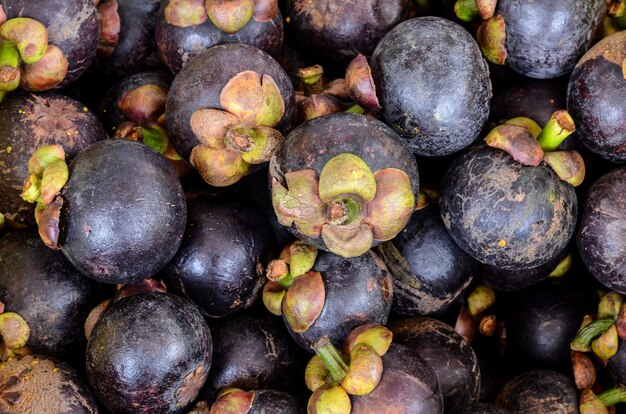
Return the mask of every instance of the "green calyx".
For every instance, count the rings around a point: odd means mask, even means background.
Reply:
[[[485,58],[491,62],[498,65],[505,65],[508,54],[505,47],[506,35],[506,24],[503,17],[495,14],[494,16],[483,22],[479,28],[477,34],[477,41]]]
[[[608,411],[602,400],[590,389],[584,389],[581,393],[579,401],[579,410],[580,414],[608,414]]]
[[[466,22],[470,22],[480,18],[480,16],[476,2],[476,0],[457,0],[454,6],[454,11],[457,17],[461,20]]]
[[[48,46],[48,33],[46,27],[41,23],[31,18],[23,17],[18,17],[6,21],[0,27],[0,36],[3,38],[12,42],[16,45],[22,60],[27,64],[33,64],[40,60],[46,53]]]
[[[607,6],[607,16],[614,17],[622,17],[626,15],[626,0],[606,0]]]
[[[20,56],[16,44],[5,40],[0,43],[0,90],[7,92],[14,90],[19,86],[21,76],[19,67],[20,63]]]
[[[559,110],[554,113],[546,125],[542,130],[538,138],[539,143],[542,149],[547,152],[550,151],[555,151],[561,143],[564,140],[575,131],[574,121],[567,111],[563,110]]]
[[[618,384],[618,385],[610,389],[605,391],[598,395],[598,397],[603,403],[607,407],[613,406],[617,404],[626,402],[626,386],[622,384]]]
[[[220,392],[216,400],[213,404],[211,408],[210,414],[246,414],[251,410],[255,396],[255,391],[246,391],[236,388],[229,388]]]
[[[469,295],[467,299],[467,304],[470,312],[472,316],[476,316],[481,314],[487,309],[495,303],[496,296],[494,290],[488,286],[484,285],[478,285]]]
[[[329,160],[322,170],[319,179],[319,196],[322,201],[326,203],[330,203],[340,197],[347,195],[353,195],[366,202],[373,200],[376,194],[376,182],[373,173],[367,164],[360,158],[354,154],[344,153],[336,156]]]
[[[359,114],[361,114],[361,115],[365,113],[365,109],[359,105],[358,104],[354,104],[356,105],[353,105],[343,112]]]
[[[542,128],[533,120],[529,118],[525,117],[517,117],[508,120],[504,123],[507,125],[515,125],[526,128],[533,136],[534,138],[538,137],[542,130]]]
[[[614,318],[609,317],[607,318],[597,319],[582,327],[570,345],[571,350],[581,352],[588,352],[592,350],[591,344],[593,340],[605,333],[615,322]]]
[[[278,283],[288,289],[293,283],[295,279],[305,274],[313,268],[317,255],[317,249],[301,241],[296,241],[285,247],[281,253],[280,258],[269,263],[267,270],[267,278],[272,281]]]
[[[2,344],[0,345],[1,353],[1,358],[4,362],[9,358],[15,356],[16,353],[26,345],[30,335],[30,329],[28,324],[21,316],[16,313],[11,312],[8,312],[0,314],[0,335],[2,339]]]
[[[169,140],[167,134],[165,130],[159,126],[155,125],[150,127],[138,126],[137,130],[141,137],[142,142],[155,150],[161,154],[164,154],[168,148],[169,144]]]
[[[571,252],[562,260],[561,260],[548,276],[548,277],[553,278],[558,278],[563,276],[567,274],[571,268],[573,261],[573,256]]]
[[[623,297],[619,293],[611,291],[603,295],[598,306],[597,319],[610,318],[617,319],[621,308],[623,303]]]

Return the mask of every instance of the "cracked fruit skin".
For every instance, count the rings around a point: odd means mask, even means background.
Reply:
[[[456,23],[437,17],[423,17],[409,20],[398,25],[381,40],[371,58],[372,75],[382,109],[381,113],[385,122],[393,128],[408,144],[414,153],[428,157],[450,155],[468,146],[478,137],[488,117],[492,93],[487,64],[480,53],[479,47],[467,31]]]
[[[128,140],[117,139],[100,141],[79,154],[70,166],[70,179],[62,192],[61,227],[59,242],[62,251],[77,269],[87,276],[106,283],[128,283],[151,277],[167,264],[177,251],[185,232],[186,206],[183,191],[174,168],[168,160],[146,145]]]
[[[500,268],[512,270],[528,269],[544,264],[563,251],[574,233],[577,215],[577,199],[574,187],[559,179],[550,167],[543,163],[536,167],[526,166],[514,161],[512,157],[503,151],[479,145],[459,156],[451,164],[441,184],[440,205],[442,218],[446,227],[457,244],[471,256],[483,263]]]
[[[331,159],[337,160],[337,156],[358,160],[358,165],[367,167],[375,176],[380,170],[395,171],[396,175],[406,175],[414,198],[417,199],[419,185],[417,164],[411,152],[394,131],[383,123],[372,118],[350,113],[340,113],[319,117],[306,122],[290,133],[288,137],[279,145],[270,161],[270,186],[276,184],[274,191],[278,186],[288,190],[285,174],[304,171],[311,178],[302,189],[308,193],[316,193],[310,183],[323,182],[322,172]],[[300,239],[322,250],[337,251],[337,246],[329,247],[325,242],[322,234],[312,237],[302,233],[314,234],[307,230],[300,232],[295,223],[289,227],[290,232]],[[360,182],[341,180],[356,193],[362,195],[365,191]],[[327,215],[322,201],[318,199],[317,212],[321,215]],[[339,225],[331,227],[341,230],[360,223],[356,219],[352,224],[343,226]],[[371,246],[376,246],[381,241],[373,239]],[[400,223],[390,220],[393,224],[402,224],[403,219],[397,219]],[[334,183],[339,182],[339,176],[329,182]],[[279,196],[280,192],[272,191],[273,197]],[[371,184],[367,196],[372,197]],[[377,182],[378,190],[384,187]],[[325,192],[312,195],[318,197]],[[361,225],[371,227],[361,221]],[[348,175],[341,174],[342,179]],[[366,203],[365,211],[369,210]]]
[[[95,326],[88,343],[86,357],[86,377],[99,400],[112,412],[123,414],[143,412],[170,414],[182,412],[197,395],[205,381],[211,364],[212,354],[212,339],[210,330],[197,307],[183,298],[167,293],[142,293],[123,298],[111,305]]]

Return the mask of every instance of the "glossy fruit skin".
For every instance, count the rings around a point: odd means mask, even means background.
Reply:
[[[33,153],[42,145],[61,144],[69,161],[84,149],[96,142],[108,138],[99,119],[81,103],[73,99],[52,93],[37,94],[27,93],[7,99],[0,107],[0,180],[0,212],[13,221],[28,225],[35,225],[34,205],[26,202],[20,197],[24,181],[28,176],[28,162]]]
[[[256,299],[265,280],[265,267],[269,262],[275,249],[272,231],[262,213],[245,203],[234,198],[220,198],[201,195],[191,199],[188,203],[188,218],[184,239],[177,253],[162,272],[165,282],[170,288],[179,291],[198,306],[206,317],[224,317],[236,311],[250,306]]]
[[[577,200],[574,187],[558,178],[552,169],[543,163],[536,167],[524,166],[503,151],[480,145],[467,151],[453,161],[441,184],[440,205],[442,218],[452,237],[459,246],[474,258],[484,263],[504,269],[517,270],[532,268],[544,264],[563,251],[574,233],[577,215]]]
[[[387,322],[393,299],[393,284],[392,279],[381,259],[371,251],[356,258],[348,259],[326,252],[318,252],[318,257],[312,270],[321,273],[325,289],[325,302],[321,314],[311,326],[305,332],[294,332],[285,318],[285,325],[295,341],[303,348],[309,352],[313,353],[311,346],[323,336],[328,336],[335,347],[341,347],[345,338],[355,328],[361,325],[370,323],[383,325]]]
[[[219,96],[222,90],[228,81],[240,72],[248,70],[271,76],[278,86],[285,105],[285,113],[276,128],[284,134],[291,130],[295,122],[296,112],[294,89],[288,76],[276,61],[264,52],[253,47],[241,44],[229,44],[216,46],[201,53],[180,71],[175,78],[171,86],[166,105],[166,119],[169,136],[176,149],[183,158],[188,159],[192,149],[200,143],[191,129],[190,124],[191,117],[194,112],[204,108],[221,109]],[[196,91],[191,96],[189,91]]]
[[[48,30],[49,43],[54,45],[62,50],[69,63],[66,78],[55,88],[61,88],[75,81],[89,66],[95,58],[99,39],[100,28],[97,11],[92,1],[86,0],[43,0],[34,2],[29,0],[1,0],[0,2],[8,19],[19,17],[30,17],[44,24]]]
[[[247,414],[306,414],[306,408],[304,404],[293,396],[284,392],[272,390],[259,390],[255,392],[255,396],[252,407]]]
[[[144,293],[123,298],[111,305],[95,326],[87,346],[87,366],[86,376],[100,402],[111,411],[116,413],[178,413],[184,410],[187,404],[185,400],[195,396],[204,383],[211,364],[212,354],[212,340],[210,331],[197,307],[179,296],[163,293]],[[185,381],[188,376],[199,369],[203,372],[193,381]]]
[[[394,335],[394,342],[407,346],[420,355],[432,369],[436,376],[443,398],[446,410],[465,406],[471,403],[478,402],[481,379],[481,374],[476,356],[470,345],[448,325],[438,320],[429,318],[412,318],[393,322],[389,327]]]
[[[286,6],[287,13],[290,20],[287,26],[295,36],[303,49],[310,51],[324,60],[330,60],[337,63],[346,64],[358,54],[371,55],[377,44],[384,35],[399,23],[415,15],[415,8],[413,2],[406,0],[349,0],[345,1],[337,0],[325,0],[313,2],[305,0],[288,0]]]
[[[203,23],[187,27],[178,27],[170,24],[165,20],[164,10],[172,0],[162,0],[156,27],[156,39],[160,55],[163,61],[175,75],[178,72],[204,50],[223,44],[245,44],[262,50],[273,56],[277,56],[280,52],[283,42],[283,19],[279,10],[277,17],[265,22],[258,22],[252,18],[241,30],[232,34],[227,34],[219,29],[208,19]]]
[[[626,163],[626,126],[623,121],[626,116],[626,104],[623,98],[626,91],[626,80],[623,75],[622,60],[626,58],[626,33],[622,31],[614,34],[602,40],[585,54],[576,66],[570,79],[567,98],[567,106],[576,124],[576,134],[584,145],[590,150],[607,160],[618,163]]]
[[[371,57],[371,69],[382,111],[383,120],[397,132],[409,145],[415,154],[432,157],[452,154],[468,146],[477,139],[488,117],[492,93],[488,67],[477,44],[467,31],[457,24],[439,17],[422,17],[409,20],[398,25],[381,40]]]
[[[73,267],[61,253],[47,248],[41,241],[36,231],[29,229],[12,232],[0,239],[0,301],[4,304],[7,311],[16,312],[25,319],[30,329],[28,345],[34,352],[72,361],[84,353],[86,342],[83,331],[85,319],[93,307],[99,303],[101,285],[85,277]]]
[[[444,405],[442,395],[434,371],[417,352],[397,343],[392,343],[387,353],[382,357],[384,369],[382,377],[377,387],[368,395],[351,397],[352,405],[352,414],[358,414],[392,412],[405,412],[415,414],[442,414]]]
[[[585,265],[600,282],[611,289],[626,294],[626,243],[624,236],[626,229],[626,167],[619,167],[598,179],[589,189],[582,210],[580,225],[576,238],[578,249]]]
[[[133,141],[117,139],[102,141],[91,146],[78,155],[70,166],[70,178],[62,193],[64,202],[61,212],[61,232],[59,243],[63,252],[73,265],[85,275],[106,283],[128,283],[153,276],[174,256],[181,242],[185,228],[186,208],[183,190],[174,168],[168,160],[146,145]]]

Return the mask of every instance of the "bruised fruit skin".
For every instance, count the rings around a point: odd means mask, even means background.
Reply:
[[[388,412],[408,412],[416,414],[442,414],[444,405],[440,388],[433,370],[418,353],[402,345],[392,343],[389,349],[382,358],[384,370],[378,386],[369,394],[358,396],[351,396],[352,408],[351,414],[381,413]]]
[[[28,345],[34,352],[53,356],[67,360],[72,360],[78,355],[83,354],[86,344],[83,334],[83,324],[89,312],[99,302],[99,285],[85,277],[72,266],[61,253],[46,248],[36,232],[30,229],[17,232],[13,232],[0,239],[0,300],[7,310],[18,313],[28,323],[30,330]]]
[[[29,355],[21,357],[16,357],[0,365],[0,412],[7,414],[42,414],[46,413],[65,414],[94,414],[98,413],[96,402],[84,381],[75,370],[63,362],[52,357],[40,355]]]
[[[302,46],[324,59],[329,59],[335,62],[346,64],[360,53],[369,56],[373,51],[376,45],[385,34],[399,23],[415,15],[415,6],[411,0],[369,0],[365,1],[353,0],[344,1],[330,0],[317,1],[313,2],[305,0],[290,0],[285,3],[289,20],[288,25]]]
[[[573,414],[578,413],[578,392],[572,380],[565,375],[552,371],[540,370],[538,371],[530,371],[519,375],[508,382],[499,393],[496,399],[496,406],[510,410],[511,414]]]
[[[563,251],[573,234],[577,216],[577,200],[574,187],[559,179],[552,169],[543,163],[536,167],[523,165],[501,150],[479,145],[464,153],[453,161],[441,184],[440,204],[443,221],[456,243],[471,256],[484,263],[504,269],[517,270],[531,268],[544,264]]]
[[[60,144],[65,151],[67,158],[71,159],[88,146],[107,137],[104,129],[96,116],[79,102],[67,97],[51,93],[43,94],[34,94],[28,93],[14,97],[0,105],[0,175],[0,212],[8,219],[21,224],[31,225],[35,223],[33,215],[33,206],[24,201],[20,196],[23,189],[24,181],[28,175],[28,160],[38,148],[45,145]]]
[[[577,135],[585,146],[605,159],[618,163],[626,163],[626,103],[623,98],[626,93],[626,72],[624,68],[626,56],[626,32],[622,31],[614,34],[602,40],[586,53],[577,64],[571,76],[568,89],[567,102],[568,108],[577,126]]]
[[[145,293],[130,296],[113,303],[97,323],[88,342],[87,351],[86,377],[101,403],[114,413],[179,413],[196,398],[205,381],[211,364],[212,352],[211,333],[198,308],[184,299],[167,293]]]
[[[97,11],[92,2],[88,0],[49,0],[33,2],[29,0],[1,0],[0,2],[8,19],[22,16],[32,18],[40,22],[47,28],[49,37],[49,44],[56,46],[62,51],[69,64],[65,78],[55,87],[63,87],[75,81],[87,68],[95,58],[98,44],[100,29]]]
[[[318,248],[331,251],[345,257],[356,257],[382,241],[390,240],[406,225],[414,208],[419,186],[417,164],[409,149],[393,131],[383,123],[372,118],[350,113],[340,113],[315,118],[299,126],[279,146],[270,161],[270,183],[274,208],[280,223],[288,227],[295,236]]]
[[[582,215],[579,229],[576,238],[578,249],[585,265],[600,282],[611,289],[626,294],[626,241],[623,236],[626,232],[626,167],[620,167],[603,176],[592,185],[587,193],[585,203],[582,209]]]
[[[273,17],[265,21],[257,21],[253,16],[244,27],[234,33],[225,33],[213,24],[206,14],[203,1],[193,2],[198,4],[197,20],[186,19],[182,22],[171,23],[173,19],[168,19],[168,8],[180,7],[181,0],[162,0],[156,27],[156,35],[157,43],[162,60],[170,69],[173,73],[177,73],[196,56],[205,50],[221,44],[246,44],[264,51],[273,56],[279,55],[283,42],[283,20],[280,11]]]
[[[472,279],[472,273],[476,262],[455,244],[442,222],[437,209],[430,206],[415,212],[404,230],[394,240],[379,245],[378,250],[394,279],[394,299],[393,310],[403,315],[416,316],[434,313],[444,308],[455,300],[469,284]]]
[[[412,318],[394,322],[390,326],[395,342],[407,346],[421,356],[432,369],[436,376],[443,398],[446,409],[452,409],[465,406],[478,401],[480,389],[481,375],[476,355],[470,345],[448,325],[436,319],[424,318]]]
[[[492,93],[488,67],[477,44],[467,31],[457,24],[439,17],[423,17],[409,20],[398,25],[381,40],[371,58],[372,75],[382,110],[383,120],[406,140],[414,153],[424,156],[440,156],[452,154],[470,145],[479,135],[488,117]]]
[[[57,200],[61,200],[59,247],[76,268],[89,277],[107,283],[128,283],[151,277],[167,264],[176,252],[182,240],[185,227],[186,207],[182,187],[173,166],[157,152],[143,144],[127,140],[105,140],[91,146],[79,154],[70,166],[70,179]]]
[[[214,317],[223,317],[243,308],[249,307],[257,297],[264,282],[265,268],[273,253],[274,245],[272,230],[261,212],[233,198],[223,199],[201,195],[188,201],[188,217],[186,231],[181,247],[162,273],[168,287],[177,290],[200,307],[205,316]]]

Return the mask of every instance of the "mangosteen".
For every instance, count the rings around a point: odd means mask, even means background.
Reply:
[[[190,61],[204,50],[223,44],[246,44],[264,51],[273,56],[277,56],[283,44],[283,23],[277,0],[208,1],[200,0],[162,0],[156,27],[157,43],[162,60],[173,73],[177,73]]]
[[[15,65],[17,81],[22,88],[34,91],[39,91],[66,86],[76,80],[87,68],[95,58],[97,49],[100,30],[97,11],[92,0],[42,0],[34,2],[27,0],[1,0],[2,13],[7,19],[0,31],[3,37],[18,46],[3,48],[3,58],[11,57],[16,62],[23,61],[21,67]]]
[[[212,343],[210,330],[197,307],[183,298],[170,294],[157,292],[131,295],[113,303],[97,323],[88,342],[86,357],[86,377],[100,402],[111,411],[117,413],[179,413],[196,398],[207,377],[212,358]]]
[[[7,310],[17,313],[28,323],[30,330],[28,346],[35,353],[53,356],[69,361],[84,353],[86,343],[83,333],[83,325],[91,309],[99,302],[101,294],[99,284],[85,277],[68,262],[64,255],[46,248],[36,231],[26,230],[8,234],[0,240],[0,300]]]
[[[263,214],[246,203],[230,197],[217,198],[201,195],[189,200],[187,225],[183,241],[178,251],[162,273],[165,282],[168,287],[177,291],[199,306],[206,317],[223,317],[244,308],[250,307],[256,299],[263,285],[266,266],[274,253],[274,241],[272,231]]]
[[[469,33],[456,23],[437,17],[420,17],[401,23],[383,37],[372,54],[369,68],[364,58],[358,57],[348,67],[346,78],[352,97],[360,104],[373,111],[380,111],[383,120],[405,140],[415,154],[431,157],[449,155],[469,146],[479,135],[488,117],[492,93],[487,63],[481,56],[479,47]]]
[[[283,139],[282,134],[288,132],[295,122],[296,110],[293,87],[288,76],[275,60],[261,50],[242,44],[216,46],[200,54],[179,73],[172,84],[166,103],[166,121],[170,139],[178,153],[192,164],[210,185],[223,187],[233,184],[244,176],[269,160],[276,147]]]
[[[45,145],[61,144],[69,160],[90,145],[107,137],[106,133],[97,117],[82,104],[70,98],[55,94],[34,94],[28,93],[11,98],[0,106],[0,177],[0,212],[11,222],[28,225],[34,225],[33,208],[20,197],[25,178],[28,176],[28,161],[38,147]]]
[[[43,209],[39,216],[39,233],[48,247],[61,250],[74,266],[88,277],[107,283],[128,283],[153,276],[170,261],[176,252],[182,240],[185,228],[186,208],[182,187],[173,167],[165,158],[146,145],[128,140],[103,140],[87,148],[76,157],[69,167],[69,181],[67,169],[63,175],[63,153],[56,153],[58,148],[48,146],[37,151],[29,164],[30,172],[28,194],[40,192],[37,186],[39,169],[58,175],[55,179],[42,180],[41,195],[36,200]],[[50,159],[56,160],[49,164]]]
[[[227,318],[212,330],[214,341],[212,366],[202,395],[212,400],[220,393],[229,388],[239,388],[247,390],[256,390],[266,388],[285,391],[295,390],[297,385],[294,379],[299,377],[302,367],[295,352],[297,348],[284,328],[277,326],[270,318],[248,315],[240,315]]]
[[[594,43],[596,31],[600,28],[605,14],[604,0],[565,0],[556,2],[547,0],[540,1],[528,0],[499,0],[493,16],[485,20],[478,30],[477,39],[486,58],[495,64],[504,65],[525,76],[539,79],[556,78],[571,71],[579,58]]]
[[[460,407],[455,410],[450,412],[449,414],[511,414],[507,409],[499,408],[491,404],[483,403],[476,403],[464,407]]]
[[[435,313],[450,305],[472,281],[472,274],[475,267],[475,261],[455,244],[443,224],[436,206],[430,205],[416,211],[404,230],[394,239],[379,246],[378,250],[394,279],[394,296],[393,311],[404,315],[415,316]]]
[[[45,414],[49,413],[62,414],[98,414],[98,409],[95,400],[85,382],[73,368],[55,358],[41,355],[29,355],[10,359],[0,365],[0,411],[4,414]]]
[[[127,76],[138,72],[147,66],[149,56],[156,53],[156,42],[154,33],[160,4],[160,0],[102,0],[97,7],[101,29],[98,48],[99,66],[104,68],[108,73],[120,76]]]
[[[578,249],[584,263],[597,280],[611,289],[626,294],[626,240],[624,236],[626,232],[626,167],[620,167],[604,175],[591,186],[586,197],[582,212],[581,222],[576,238]]]
[[[307,410],[303,403],[291,395],[284,392],[272,390],[262,390],[246,391],[235,388],[231,388],[223,391],[213,405],[210,412],[212,414],[218,414],[222,412],[231,412],[232,407],[237,407],[237,411],[232,411],[233,414],[305,414]]]
[[[346,85],[345,79],[338,78],[330,81],[324,77],[324,68],[320,65],[314,65],[312,66],[299,68],[296,73],[298,88],[296,92],[296,99],[298,111],[298,124],[319,116],[348,111],[352,112],[356,109],[361,110],[358,106],[354,106],[350,101],[350,97]]]
[[[508,382],[499,393],[495,403],[499,407],[507,409],[513,414],[578,414],[578,392],[572,380],[563,374],[547,370],[540,370],[536,371],[530,371],[519,375]]]
[[[291,30],[302,47],[312,52],[320,58],[340,64],[346,64],[360,53],[369,56],[383,36],[398,24],[414,16],[416,12],[414,1],[408,0],[369,0],[365,1],[353,0],[344,1],[330,0],[319,1],[297,0],[286,0],[287,28]]]
[[[355,257],[366,253],[371,247],[393,238],[405,227],[414,209],[419,189],[417,164],[411,152],[394,131],[383,123],[373,118],[351,113],[339,113],[315,118],[301,125],[289,134],[288,138],[280,144],[270,162],[270,180],[274,209],[280,223],[287,227],[297,237],[317,247],[345,257]]]
[[[567,106],[577,126],[577,135],[583,144],[593,152],[610,161],[620,163],[626,162],[626,103],[623,98],[626,93],[626,45],[626,31],[620,31],[600,41],[583,56],[577,64],[570,79],[567,97]]]
[[[390,323],[389,327],[393,333],[395,342],[406,346],[420,355],[432,369],[436,376],[443,398],[446,410],[467,406],[468,404],[478,402],[481,379],[481,374],[476,356],[470,345],[450,326],[438,320],[429,318],[411,318]]]

